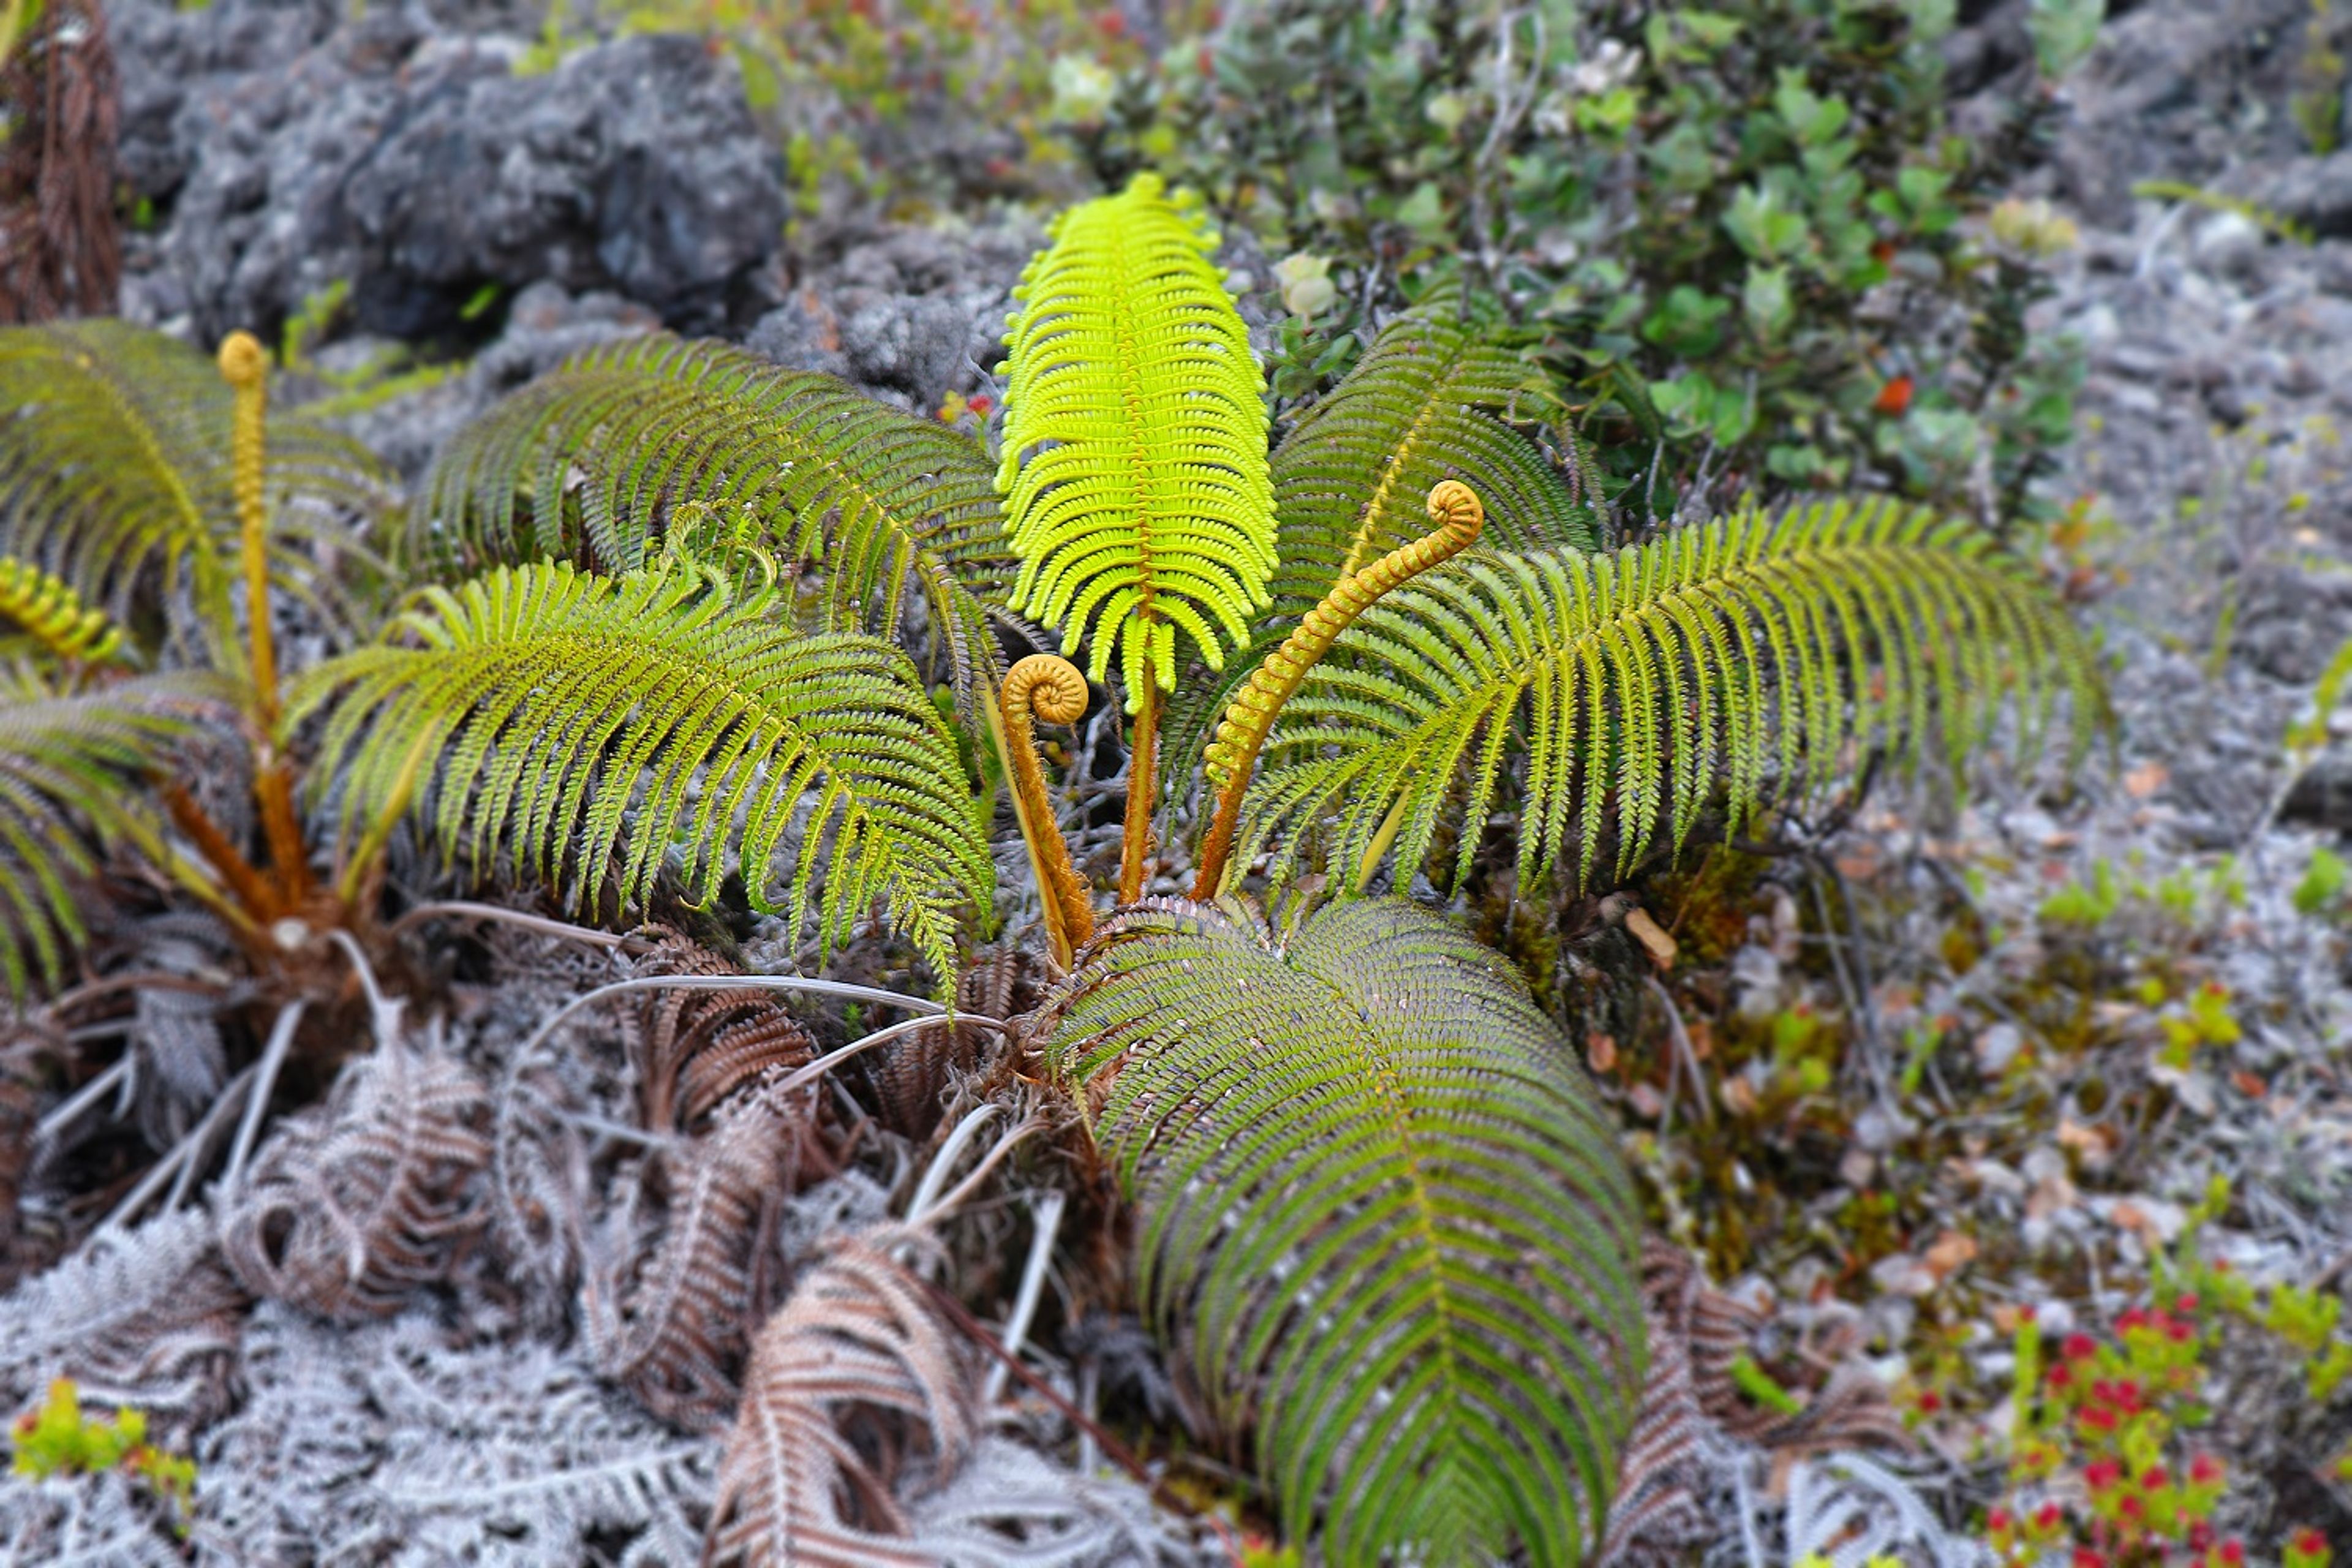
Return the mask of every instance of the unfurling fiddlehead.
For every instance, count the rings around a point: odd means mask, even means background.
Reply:
[[[0,616],[16,622],[26,635],[58,658],[98,665],[115,658],[121,647],[121,634],[103,612],[86,606],[68,584],[30,563],[13,557],[0,556]]]
[[[1049,940],[1056,963],[1067,967],[1074,951],[1089,940],[1094,930],[1090,891],[1076,868],[1055,819],[1034,741],[1032,716],[1057,724],[1075,723],[1087,709],[1088,692],[1086,678],[1075,665],[1055,655],[1036,654],[1021,658],[1007,673],[1000,695],[1007,763],[1013,780],[1017,809],[1045,906]]]
[[[1409,579],[1456,555],[1477,541],[1485,521],[1484,506],[1471,487],[1449,479],[1432,487],[1425,502],[1433,530],[1339,580],[1276,651],[1270,653],[1235,696],[1205,753],[1207,771],[1220,787],[1213,821],[1202,846],[1192,896],[1201,900],[1214,897],[1231,851],[1240,807],[1256,758],[1278,711],[1340,633],[1374,601]]]
[[[265,497],[268,355],[254,335],[241,331],[230,333],[221,343],[216,359],[220,373],[234,393],[231,442],[233,490],[239,521],[241,558],[247,601],[252,721],[256,735],[255,790],[275,877],[288,906],[299,903],[308,890],[307,855],[294,809],[289,772],[278,752],[277,731],[280,710],[268,587],[268,522]]]

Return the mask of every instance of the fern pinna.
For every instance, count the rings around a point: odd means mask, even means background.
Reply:
[[[785,370],[730,345],[655,335],[585,350],[457,434],[438,454],[408,515],[409,555],[458,572],[558,557],[612,574],[647,565],[688,510],[746,528],[757,543],[801,567],[817,589],[801,617],[813,629],[896,636],[907,620],[909,580],[926,602],[961,695],[1000,668],[986,608],[1011,563],[1000,534],[991,465],[977,445],[959,432],[874,402],[833,376]]]
[[[988,904],[994,869],[953,737],[903,652],[859,634],[805,634],[776,623],[763,602],[733,598],[692,564],[672,562],[613,579],[556,563],[502,568],[455,589],[429,588],[377,644],[320,665],[296,689],[295,714],[337,698],[320,744],[320,777],[346,774],[344,823],[385,820],[419,795],[448,854],[468,845],[478,871],[502,855],[517,876],[572,884],[574,902],[592,902],[614,856],[622,897],[642,903],[675,844],[688,896],[706,901],[736,866],[753,906],[814,930],[827,955],[879,900],[943,975],[950,975],[958,910]]]
[[[1183,1348],[1222,1423],[1255,1423],[1259,1468],[1281,1503],[1286,1533],[1302,1540],[1322,1501],[1324,1554],[1336,1564],[1467,1563],[1522,1546],[1532,1563],[1574,1568],[1595,1542],[1642,1382],[1637,1206],[1610,1128],[1564,1041],[1507,965],[1440,917],[1391,900],[1341,902],[1278,932],[1245,905],[1151,900],[1113,917],[1034,1023],[1054,1068],[1099,1107],[1093,1131],[1139,1212],[1140,1292],[1162,1339]]]
[[[1465,823],[1454,871],[1466,874],[1489,812],[1510,783],[1520,791],[1517,868],[1528,880],[1564,862],[1589,879],[1607,826],[1615,826],[1617,874],[1630,870],[1662,827],[1678,848],[1725,776],[1732,832],[1767,797],[1833,777],[1856,745],[1916,762],[1938,731],[1955,769],[2014,693],[2030,743],[2063,689],[2080,742],[2101,710],[2088,648],[2052,599],[1968,524],[1883,499],[1744,512],[1601,557],[1564,550],[1470,553],[1401,589],[1365,613],[1307,678],[1267,743],[1268,764],[1245,798],[1242,864],[1276,840],[1283,868],[1317,846],[1353,887],[1364,887],[1393,847],[1402,878],[1420,866],[1444,816]]]

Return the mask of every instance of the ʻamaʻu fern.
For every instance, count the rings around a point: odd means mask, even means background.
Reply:
[[[1208,258],[1214,239],[1165,195],[1158,177],[1143,174],[1122,195],[1080,204],[1057,219],[1053,245],[1031,262],[1015,294],[1024,305],[1009,322],[1009,381],[998,482],[1013,549],[1022,560],[1013,605],[1061,633],[1066,653],[1091,643],[1091,676],[1099,681],[1116,653],[1131,712],[1144,702],[1147,685],[1174,690],[1179,630],[1220,668],[1225,644],[1245,645],[1276,561],[1260,371],[1218,270]]]
[[[598,577],[560,562],[501,568],[454,589],[432,588],[373,645],[319,666],[294,690],[292,717],[335,700],[320,744],[320,776],[345,775],[345,825],[401,810],[413,792],[448,854],[469,845],[477,871],[503,853],[518,875],[573,882],[575,902],[588,902],[615,854],[622,897],[641,903],[674,847],[688,897],[707,901],[727,872],[733,845],[751,901],[803,931],[812,918],[826,953],[878,900],[944,975],[950,977],[957,910],[990,903],[993,866],[953,737],[903,652],[862,634],[805,634],[776,622],[762,596],[740,600],[691,563],[667,562],[619,578]]]
[[[803,568],[822,586],[802,618],[812,629],[896,635],[904,617],[906,584],[911,575],[947,651],[960,695],[998,669],[985,608],[1010,571],[989,459],[968,437],[867,399],[834,376],[784,370],[731,345],[656,335],[589,349],[507,399],[439,452],[409,516],[409,552],[464,572],[547,558],[567,559],[611,574],[648,564],[688,507],[747,523],[755,542]]]
[[[232,598],[240,528],[232,482],[232,394],[211,360],[175,340],[107,319],[0,330],[0,550],[59,577],[85,600],[124,623],[142,585],[171,596],[190,592],[218,654],[235,646]],[[385,505],[388,490],[375,460],[353,440],[297,417],[277,417],[268,430],[268,564],[275,585],[305,597],[320,597],[328,563],[364,549],[336,513],[372,515]]]
[[[1613,1137],[1566,1044],[1506,963],[1434,915],[1392,900],[1330,905],[1280,935],[1243,905],[1151,900],[1113,917],[1037,1017],[1054,1068],[1100,1103],[1093,1130],[1139,1213],[1140,1287],[1157,1331],[1188,1356],[1215,1416],[1231,1429],[1255,1425],[1257,1465],[1282,1505],[1286,1533],[1301,1540],[1320,1501],[1323,1556],[1336,1565],[1490,1562],[1517,1543],[1533,1564],[1574,1568],[1596,1542],[1643,1380],[1637,1206]]]
[[[1523,880],[1572,858],[1580,878],[1591,874],[1605,822],[1615,821],[1619,872],[1633,866],[1662,826],[1679,847],[1724,773],[1733,829],[1769,795],[1828,780],[1852,743],[1915,763],[1938,727],[1955,769],[2013,693],[2031,740],[2061,689],[2071,691],[2078,740],[2101,710],[2089,651],[2060,608],[1972,528],[1891,500],[1812,504],[1771,516],[1754,510],[1599,558],[1567,551],[1465,554],[1367,610],[1286,707],[1244,807],[1242,865],[1276,836],[1286,865],[1319,837],[1336,868],[1361,888],[1393,845],[1402,868],[1419,867],[1444,812],[1464,814],[1458,871],[1466,871],[1511,759],[1523,753],[1517,854]]]

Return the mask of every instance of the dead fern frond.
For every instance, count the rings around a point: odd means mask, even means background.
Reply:
[[[914,1541],[891,1472],[910,1459],[927,1460],[925,1481],[942,1485],[972,1451],[976,1421],[969,1379],[946,1329],[885,1248],[912,1235],[879,1229],[836,1241],[760,1334],[746,1379],[744,1398],[722,1460],[705,1554],[706,1564],[751,1568],[787,1563],[801,1568],[912,1568],[936,1561]]]
[[[478,1128],[489,1106],[481,1080],[454,1058],[388,1041],[346,1068],[324,1105],[284,1122],[263,1147],[248,1184],[230,1196],[221,1222],[222,1245],[237,1277],[257,1295],[285,1300],[339,1321],[392,1314],[414,1289],[444,1278],[457,1243],[488,1223],[472,1184],[489,1159],[489,1143]]]
[[[763,1096],[751,1096],[719,1116],[709,1135],[656,1152],[645,1175],[659,1184],[666,1210],[650,1249],[637,1244],[643,1226],[635,1209],[643,1189],[633,1191],[617,1225],[624,1255],[615,1265],[591,1273],[585,1300],[588,1345],[600,1374],[625,1387],[661,1419],[691,1431],[721,1426],[733,1405],[753,1307],[752,1269],[761,1209],[778,1191],[792,1138],[787,1117]]]
[[[170,1212],[135,1228],[101,1230],[75,1253],[0,1300],[0,1398],[13,1408],[58,1377],[70,1377],[92,1398],[137,1405],[163,1441],[171,1441],[216,1417],[230,1403],[230,1374],[247,1298],[223,1266],[208,1215],[195,1208]]]
[[[741,991],[667,991],[656,993],[647,1002],[630,1049],[643,1095],[645,1125],[657,1132],[699,1128],[731,1096],[772,1073],[788,1072],[805,1065],[814,1056],[812,1038],[771,992],[748,987]],[[719,955],[675,932],[665,932],[633,971],[637,975],[723,975],[740,972]],[[821,1101],[813,1086],[798,1098],[803,1132],[812,1127]],[[831,1173],[831,1166],[811,1144],[816,1166],[801,1173],[811,1180]]]

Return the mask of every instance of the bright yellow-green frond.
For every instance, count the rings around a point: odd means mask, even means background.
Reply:
[[[1131,706],[1149,678],[1173,690],[1181,633],[1217,668],[1227,646],[1245,646],[1276,562],[1261,375],[1242,322],[1210,258],[1214,240],[1146,174],[1119,195],[1085,203],[1060,216],[1052,244],[1025,270],[1010,331],[1009,384],[998,486],[1019,571],[1013,607],[1060,631],[1066,652],[1091,646],[1091,675],[1101,679],[1115,650]]]
[[[579,572],[565,562],[501,568],[454,589],[429,588],[377,645],[327,662],[299,683],[292,715],[334,701],[321,742],[318,777],[343,779],[345,826],[413,800],[448,855],[467,847],[477,873],[503,859],[518,876],[572,885],[574,903],[587,903],[612,872],[628,903],[641,903],[672,858],[688,898],[706,902],[738,866],[755,908],[785,914],[796,934],[812,921],[827,953],[879,902],[945,975],[952,975],[957,912],[992,899],[993,862],[952,734],[904,653],[870,636],[799,633],[693,562],[666,563],[614,580]]]
[[[1157,1332],[1189,1360],[1214,1419],[1255,1432],[1256,1457],[1291,1539],[1303,1541],[1321,1507],[1320,1556],[1338,1568],[1411,1562],[1436,1568],[1520,1559],[1543,1568],[1576,1568],[1594,1548],[1640,1391],[1644,1340],[1636,1271],[1640,1212],[1606,1118],[1563,1039],[1507,963],[1435,915],[1392,899],[1328,905],[1280,936],[1244,904],[1151,900],[1114,915],[1036,1017],[1052,1066],[1100,1101],[1094,1133],[1138,1213],[1139,1290]]]
[[[1497,798],[1517,784],[1519,875],[1530,880],[1563,860],[1589,879],[1611,822],[1622,875],[1664,827],[1678,847],[1723,779],[1732,829],[1765,798],[1825,782],[1875,748],[1909,765],[1940,731],[1954,774],[2012,695],[2029,743],[2041,732],[2059,689],[2069,691],[2078,743],[2104,710],[2090,653],[2058,603],[1969,524],[1883,500],[1742,513],[1600,558],[1568,551],[1468,553],[1387,596],[1344,635],[1285,709],[1245,805],[1240,864],[1278,838],[1286,864],[1319,844],[1337,873],[1361,887],[1393,847],[1402,868],[1420,867],[1443,815],[1461,813],[1459,871],[1466,871]]]

